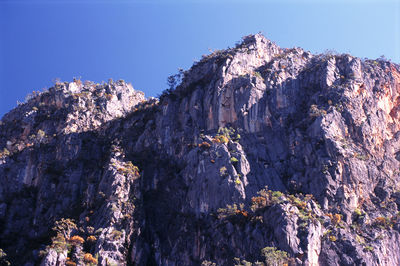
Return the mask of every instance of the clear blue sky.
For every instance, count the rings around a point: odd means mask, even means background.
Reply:
[[[63,81],[70,81],[75,77],[98,82],[106,81],[110,78],[123,79],[132,83],[135,88],[144,91],[147,96],[155,96],[166,88],[166,77],[177,72],[178,68],[189,68],[195,59],[200,59],[202,54],[209,53],[207,49],[221,49],[231,47],[245,35],[261,31],[267,37],[282,47],[300,46],[315,53],[331,49],[341,52],[346,52],[361,57],[375,58],[384,55],[396,63],[400,63],[400,0],[387,1],[383,0],[371,1],[366,0],[312,1],[293,0],[259,1],[252,0],[234,1],[215,0],[197,1],[170,1],[166,0],[120,1],[116,0],[102,1],[73,1],[0,0],[0,118],[16,105],[17,100],[23,101],[26,94],[32,91],[50,87],[54,78],[59,78]]]

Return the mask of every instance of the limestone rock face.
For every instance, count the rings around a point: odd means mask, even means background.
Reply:
[[[82,265],[90,263],[104,265],[242,265],[248,263],[286,263],[292,265],[400,265],[400,194],[398,185],[400,177],[400,66],[381,60],[362,60],[346,54],[312,54],[299,48],[281,48],[261,35],[245,36],[237,47],[211,53],[182,74],[182,81],[177,87],[167,91],[158,99],[145,99],[144,94],[122,81],[103,85],[77,81],[57,84],[46,92],[36,95],[4,116],[0,124],[0,247],[7,255],[0,258],[18,265]]]

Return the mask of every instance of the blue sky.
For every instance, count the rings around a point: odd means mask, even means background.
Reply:
[[[0,0],[0,117],[16,106],[16,101],[23,101],[26,94],[32,91],[50,87],[55,77],[65,81],[70,81],[75,77],[98,82],[106,81],[110,78],[130,81],[136,89],[144,91],[147,96],[155,96],[166,88],[166,78],[181,68],[187,69],[203,54],[209,53],[209,49],[221,49],[234,46],[244,35],[261,32],[282,47],[291,47],[298,46],[315,53],[331,49],[361,57],[376,58],[383,55],[395,62],[400,64],[400,0],[387,1],[383,0],[311,1],[294,0],[264,1],[248,0],[164,1],[120,1],[116,0],[102,1],[89,0],[73,1]]]

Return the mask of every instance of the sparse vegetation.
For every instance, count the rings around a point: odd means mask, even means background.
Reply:
[[[236,185],[240,185],[241,183],[241,179],[240,181],[239,177],[236,177],[235,182]]]
[[[70,260],[69,261],[67,257],[67,261],[65,263],[66,266],[75,266],[78,265],[74,262]]]
[[[261,74],[261,73],[256,71],[255,73],[254,71],[254,76],[255,76],[260,79],[263,79],[262,75]]]
[[[364,250],[369,252],[373,252],[374,248],[372,246],[366,245],[365,247],[364,245]]]
[[[248,216],[248,212],[244,210],[244,204],[240,203],[242,204],[239,204],[239,209],[238,206],[235,204],[231,205],[227,205],[226,208],[219,208],[217,211],[219,220],[220,219],[224,219],[232,216],[239,215],[246,217]]]
[[[136,177],[140,176],[139,175],[139,168],[136,166],[130,161],[129,161],[125,163],[124,162],[124,166],[117,169],[118,172],[125,175],[130,175]]]
[[[205,260],[205,262],[204,260],[201,264],[201,266],[216,266],[216,263],[214,263],[210,261]]]
[[[238,163],[238,159],[234,157],[231,157],[230,160],[232,164]]]
[[[84,239],[80,236],[76,235],[74,236],[73,236],[69,239],[69,243],[70,242],[75,245],[78,244],[82,244],[84,243]]]
[[[219,173],[220,171],[220,176],[224,177],[225,176],[229,173],[227,173],[227,168],[224,166],[220,168]]]
[[[98,261],[97,259],[92,256],[92,254],[88,253],[86,253],[83,258],[84,262],[90,264],[88,265],[94,264],[92,265],[97,265]]]
[[[11,154],[10,153],[5,147],[3,150],[3,151],[0,152],[0,159],[3,158],[7,157]]]
[[[200,146],[198,147],[205,149],[209,149],[211,146],[212,145],[207,142],[203,142],[197,146]]]
[[[94,242],[98,239],[94,236],[92,235],[87,237],[87,242]]]
[[[217,143],[221,143],[226,144],[230,141],[229,140],[226,136],[222,135],[217,135],[213,138],[213,142]]]
[[[1,248],[0,250],[0,265],[9,266],[12,264],[7,260],[7,255]]]
[[[123,232],[122,232],[118,230],[113,230],[111,234],[111,235],[114,240],[118,240],[123,236]]]
[[[267,189],[269,188],[266,188],[256,193],[260,196],[253,197],[252,200],[252,204],[251,209],[254,211],[283,202],[282,201],[280,197],[284,194],[278,191],[272,191]]]
[[[324,109],[320,108],[318,108],[318,106],[314,104],[310,106],[309,112],[309,116],[312,118],[323,116],[325,116],[327,113]]]
[[[261,253],[264,258],[266,265],[270,266],[281,265],[288,265],[289,261],[289,257],[287,253],[287,252],[279,250],[275,247],[266,247],[261,250]]]
[[[72,219],[66,219],[62,218],[61,220],[55,222],[55,226],[51,229],[56,232],[63,235],[65,239],[68,239],[73,230],[76,230],[77,228],[75,221]]]
[[[388,217],[378,216],[380,217],[376,217],[373,223],[374,225],[379,227],[383,229],[387,229],[393,227],[394,222],[395,218],[395,217],[390,218]]]

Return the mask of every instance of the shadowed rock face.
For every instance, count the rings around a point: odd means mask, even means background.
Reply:
[[[322,54],[314,55],[299,48],[282,49],[259,34],[243,37],[243,42],[234,48],[210,54],[184,73],[181,84],[158,99],[145,99],[143,94],[122,81],[102,85],[77,81],[59,84],[14,109],[3,117],[0,126],[0,246],[8,255],[0,260],[8,260],[17,265],[53,265],[95,263],[106,265],[228,265],[260,261],[268,265],[274,262],[263,247],[275,247],[291,257],[280,262],[296,265],[400,265],[399,215],[400,123],[400,67],[390,62],[358,59],[349,55]]]

